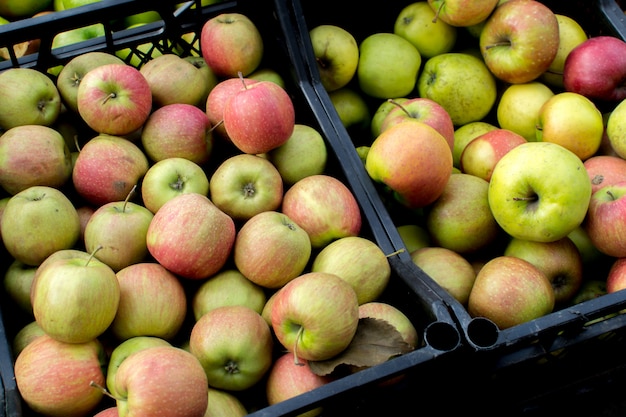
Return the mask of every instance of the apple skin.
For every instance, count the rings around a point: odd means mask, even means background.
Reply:
[[[13,358],[17,358],[17,357],[25,347],[37,338],[41,336],[46,334],[44,330],[39,326],[37,322],[33,320],[20,328],[14,336],[11,345]]]
[[[553,242],[536,242],[512,238],[505,249],[503,254],[507,256],[515,256],[526,260],[540,269],[546,276],[552,285],[555,295],[555,306],[563,306],[570,302],[579,290],[583,281],[583,266],[582,257],[577,247],[568,236]]]
[[[626,242],[621,238],[625,224],[626,225],[623,213],[626,202],[626,181],[619,181],[612,185],[605,186],[596,191],[591,197],[587,215],[584,223],[584,227],[595,247],[601,252],[607,255],[618,258],[626,256]]]
[[[324,360],[332,358],[347,348],[357,330],[358,322],[358,301],[356,293],[350,284],[335,274],[323,272],[309,272],[296,277],[278,290],[271,309],[271,321],[275,336],[283,347],[292,353],[294,362],[298,363],[301,358],[308,360]]]
[[[522,136],[528,141],[537,141],[537,136],[536,130],[537,122],[537,118],[543,104],[549,99],[555,95],[552,89],[545,84],[539,81],[532,81],[525,83],[508,85],[502,93],[497,105],[497,118],[499,127],[510,130]]]
[[[424,207],[434,202],[441,194],[451,174],[453,163],[451,150],[447,141],[437,130],[423,122],[409,119],[390,128],[381,133],[373,142],[366,157],[365,168],[370,177],[376,182],[382,183],[391,189],[395,197],[400,203],[409,208],[417,208]]]
[[[529,262],[523,259],[509,256],[497,256],[486,262],[478,272],[468,300],[468,312],[474,317],[484,317],[491,320],[502,330],[536,319],[552,312],[555,304],[554,292],[548,279],[543,272]]]
[[[359,305],[368,302],[377,300],[386,288],[391,276],[391,268],[387,257],[380,247],[372,241],[360,236],[347,236],[331,242],[315,255],[311,267],[311,272],[322,272],[333,273],[351,284],[356,293]]]
[[[332,104],[343,126],[351,131],[366,131],[371,121],[370,112],[367,102],[363,93],[357,89],[349,85],[330,92],[328,94]]]
[[[281,175],[275,166],[267,159],[261,156],[243,153],[231,156],[222,161],[212,173],[209,183],[209,194],[212,202],[220,209],[237,221],[245,221],[262,212],[279,210],[283,197],[283,183]]]
[[[587,40],[588,36],[586,32],[579,22],[568,16],[561,14],[555,14],[559,25],[559,47],[556,55],[550,66],[539,78],[548,85],[559,89],[564,89],[563,81],[563,77],[565,61],[570,53],[574,48]]]
[[[5,248],[12,257],[28,265],[36,266],[40,264],[49,256],[58,250],[72,248],[78,241],[80,234],[80,223],[78,215],[74,206],[67,196],[55,188],[44,186],[32,186],[12,196],[7,202],[2,213],[0,224],[0,231]]]
[[[151,161],[157,162],[167,158],[178,157],[187,159],[199,165],[205,164],[210,158],[213,148],[213,137],[210,121],[206,113],[196,106],[185,103],[171,103],[154,110],[147,119],[141,131],[141,143],[144,151]]]
[[[584,164],[592,184],[592,194],[599,189],[608,185],[612,185],[621,181],[626,181],[626,160],[620,157],[613,155],[595,155],[585,160]]]
[[[56,130],[50,127],[39,125],[24,125],[10,128],[0,136],[0,185],[7,192],[12,195],[34,185],[41,185],[59,188],[63,187],[71,178],[72,170],[72,164],[70,152],[62,135]]]
[[[254,283],[263,287],[272,289],[281,287],[291,280],[300,275],[308,264],[312,251],[312,245],[307,231],[285,213],[274,211],[266,211],[256,214],[242,225],[237,234],[233,249],[233,259],[236,267],[245,277]]]
[[[224,269],[206,280],[193,292],[191,303],[193,314],[196,321],[205,313],[215,308],[227,305],[244,305],[261,314],[267,300],[267,297],[263,287],[256,284],[249,280],[238,269]]]
[[[105,64],[92,69],[84,75],[79,85],[77,93],[77,105],[78,111],[83,120],[95,131],[102,134],[117,135],[121,136],[129,134],[142,126],[148,117],[152,109],[152,94],[148,82],[138,69],[126,64]]]
[[[547,142],[528,142],[514,148],[501,158],[494,170],[489,184],[488,197],[490,207],[497,222],[512,237],[545,242],[557,240],[565,236],[582,223],[587,213],[591,196],[591,183],[581,159],[572,152],[558,144]]]
[[[17,18],[29,18],[36,14],[49,8],[52,4],[52,0],[29,0],[27,1],[4,1],[0,6],[0,16],[13,20]]]
[[[273,337],[268,325],[259,313],[245,306],[234,305],[218,307],[206,313],[196,321],[191,331],[189,342],[190,352],[197,357],[207,375],[209,386],[230,391],[243,391],[257,384],[270,368],[272,364]]]
[[[460,167],[461,172],[479,177],[490,182],[494,168],[501,158],[512,149],[520,145],[528,142],[524,137],[517,133],[508,129],[498,128],[484,133],[475,138],[466,145],[460,157]]]
[[[37,70],[29,68],[10,68],[0,73],[0,129],[6,130],[16,126],[32,124],[50,126],[56,121],[61,111],[61,96],[53,81],[45,74]]]
[[[537,120],[536,129],[538,141],[551,142],[559,144],[574,152],[583,161],[597,153],[600,147],[605,129],[603,115],[591,100],[580,94],[566,91],[559,93],[548,99],[540,109]]]
[[[611,153],[624,159],[626,156],[626,125],[624,122],[624,116],[626,113],[626,104],[624,104],[626,100],[621,100],[606,117],[605,135],[604,136],[606,146]]]
[[[248,85],[242,77],[242,87],[225,103],[223,111],[223,123],[228,136],[233,144],[244,153],[253,154],[265,153],[285,143],[292,134],[295,124],[295,109],[291,98],[283,88],[271,81],[259,81]]]
[[[381,133],[381,129],[382,123],[390,111],[395,108],[399,105],[409,100],[409,97],[396,97],[398,98],[393,98],[382,100],[378,106],[374,111],[370,118],[370,122],[371,138],[375,138]],[[372,143],[367,143],[368,146]]]
[[[626,288],[626,258],[616,258],[613,262],[609,270],[606,280],[606,289],[607,293],[613,293],[620,290]]]
[[[173,346],[156,346],[135,352],[126,358],[119,366],[115,380],[116,390],[120,396],[116,403],[120,417],[136,415],[154,415],[163,414],[173,417],[203,417],[208,406],[208,382],[203,369],[197,358],[187,351]]]
[[[103,397],[102,391],[95,389],[90,385],[92,381],[102,386],[106,383],[102,368],[105,362],[105,354],[101,343],[96,339],[83,343],[66,343],[58,341],[47,335],[42,335],[27,345],[16,359],[14,367],[16,383],[22,398],[28,407],[38,414],[53,416],[82,417],[87,415],[95,409]]]
[[[147,245],[150,253],[156,261],[175,274],[190,279],[204,279],[214,274],[222,268],[230,256],[236,233],[234,221],[226,214],[220,210],[205,196],[193,192],[176,196],[167,202],[156,212],[147,232]]]
[[[327,376],[319,376],[312,372],[306,360],[300,358],[298,363],[294,362],[292,353],[284,353],[275,360],[268,374],[266,385],[266,397],[269,405],[273,405],[313,390],[331,382],[334,378]],[[301,414],[298,414],[302,417],[314,417],[320,415],[322,411],[322,407],[317,407]]]
[[[362,218],[360,208],[356,197],[346,185],[338,179],[332,176],[324,174],[319,174],[306,177],[296,182],[284,193],[281,211],[307,232],[313,249],[318,249],[341,237],[359,235],[362,224]]]
[[[178,195],[192,192],[206,196],[209,192],[209,180],[206,173],[202,167],[189,159],[178,157],[171,157],[153,163],[145,174],[141,182],[141,193],[143,205],[153,213],[156,213],[164,203]]]
[[[4,292],[8,297],[22,312],[26,313],[32,317],[32,306],[30,300],[30,291],[33,280],[38,267],[24,264],[23,262],[14,259],[6,268],[2,279]]]
[[[236,77],[240,71],[244,77],[252,73],[260,64],[264,54],[264,46],[262,36],[253,21],[248,17],[240,13],[224,13],[207,20],[201,30],[200,42],[202,55],[215,74],[220,78]]]
[[[442,20],[450,25],[457,27],[466,27],[476,25],[484,21],[488,18],[499,3],[499,0],[491,0],[479,2],[475,2],[470,0],[428,0],[428,3],[435,13],[435,17]]]
[[[498,239],[502,232],[491,211],[488,200],[488,181],[470,174],[459,173],[451,175],[440,197],[425,210],[425,229],[433,246],[440,246],[454,251],[460,254],[476,253],[487,248]]]
[[[494,75],[501,80],[508,83],[525,83],[536,79],[549,68],[557,54],[559,45],[559,26],[556,16],[549,7],[538,1],[510,0],[498,6],[486,21],[480,35],[480,51],[487,66]]]
[[[455,129],[454,137],[453,158],[453,167],[460,169],[460,158],[463,151],[469,142],[480,135],[490,130],[496,129],[500,126],[497,126],[488,122],[480,121],[476,121],[472,122],[469,122]]]
[[[204,417],[244,417],[249,414],[246,408],[242,402],[234,393],[224,390],[217,389],[209,386],[209,392],[208,394],[210,399],[207,410]]]
[[[594,101],[600,101],[617,103],[626,98],[626,89],[623,85],[624,71],[622,70],[626,64],[626,42],[616,37],[610,36],[596,36],[588,39],[570,51],[564,63],[563,76],[564,90],[584,95]]]
[[[336,90],[345,86],[352,80],[357,70],[359,58],[359,47],[353,35],[348,31],[340,26],[328,24],[323,24],[312,28],[309,32],[309,36],[316,61],[321,83],[325,90],[329,92]]]
[[[110,327],[111,333],[119,340],[124,340],[136,336],[155,336],[169,341],[173,339],[182,327],[187,311],[187,301],[185,291],[179,278],[159,264],[152,262],[142,262],[130,265],[120,270],[116,274],[120,289],[120,299],[116,315]]]
[[[199,69],[190,62],[182,57],[172,53],[168,53],[156,57],[146,62],[140,69],[141,74],[145,77],[151,89],[153,106],[160,107],[170,104],[181,103],[196,106],[200,105],[205,96],[206,87],[206,79]]]
[[[462,305],[467,305],[468,299],[476,278],[476,272],[468,260],[458,253],[452,250],[441,247],[432,246],[418,249],[410,253],[412,262],[420,268],[434,280],[438,284],[447,291]]]
[[[100,411],[93,415],[93,417],[119,417],[119,413],[117,407],[115,406],[111,406]]]
[[[402,224],[395,227],[400,236],[404,244],[407,251],[411,252],[419,248],[432,245],[431,238],[429,233],[424,226],[416,224],[409,223],[407,224]]]
[[[150,167],[148,159],[141,149],[132,142],[124,138],[110,135],[98,135],[87,142],[81,149],[75,161],[72,176],[72,182],[77,193],[86,201],[95,206],[100,206],[109,202],[124,201]]]

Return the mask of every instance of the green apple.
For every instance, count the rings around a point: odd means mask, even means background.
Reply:
[[[34,278],[37,266],[27,265],[22,262],[17,260],[13,260],[6,269],[3,279],[3,287],[6,293],[19,309],[27,314],[32,315],[32,305],[30,299],[30,291],[32,282]]]
[[[429,234],[425,227],[415,224],[404,224],[396,227],[397,231],[401,238],[406,248],[409,253],[421,247],[431,246],[432,242]]]
[[[587,212],[591,196],[591,183],[583,163],[577,155],[560,145],[549,142],[528,142],[514,148],[501,158],[494,170],[489,184],[488,199],[493,214],[500,226],[511,236],[523,239],[548,242],[557,240],[567,235],[582,223]]]
[[[343,126],[349,129],[359,131],[365,131],[370,128],[371,116],[369,108],[365,99],[361,93],[351,87],[346,86],[328,93],[329,97],[338,116]]]
[[[216,417],[244,417],[249,414],[248,411],[241,400],[233,393],[228,391],[209,387],[209,397],[210,399],[206,413],[207,416]]]
[[[62,0],[63,8],[65,10],[77,7],[83,6],[88,4],[95,3],[100,1],[102,0]]]
[[[540,109],[537,120],[536,129],[537,140],[559,144],[576,154],[583,161],[594,155],[600,147],[605,130],[603,117],[601,112],[591,100],[581,94],[566,91],[559,93],[548,99]]]
[[[328,92],[336,90],[345,86],[351,81],[356,73],[359,62],[359,47],[353,35],[345,29],[339,26],[330,24],[323,24],[313,28],[309,31],[309,35],[319,74],[322,85]]]
[[[554,95],[554,91],[545,84],[539,81],[533,81],[525,83],[507,85],[501,95],[497,105],[497,119],[500,127],[510,130],[522,136],[528,141],[533,141],[537,140],[536,133],[536,129],[539,112],[543,104]]]
[[[359,44],[359,59],[357,69],[357,78],[360,89],[366,94],[372,97],[385,99],[410,95],[414,91],[422,59],[419,51],[412,43],[399,35],[392,33],[378,32],[368,36]]]
[[[196,321],[192,328],[189,341],[190,352],[199,360],[207,376],[209,385],[215,388],[233,391],[240,391],[248,389],[260,381],[270,368],[272,363],[273,336],[269,326],[259,313],[246,306],[238,305],[217,307],[206,313]]]
[[[466,27],[476,25],[486,20],[499,3],[499,0],[487,0],[483,1],[463,0],[428,0],[428,3],[435,13],[435,18],[440,19],[451,25],[459,27]]]
[[[588,35],[581,25],[575,20],[568,16],[560,14],[556,14],[559,30],[559,45],[556,56],[549,67],[540,77],[541,80],[550,86],[561,89],[563,88],[563,73],[565,60],[571,51],[576,47],[588,39]]]
[[[14,336],[11,344],[13,357],[16,358],[21,352],[24,348],[38,337],[46,334],[36,321],[31,321],[20,328]]]
[[[425,226],[433,246],[440,246],[452,250],[461,254],[474,253],[486,248],[498,238],[501,231],[489,207],[488,196],[489,181],[470,174],[459,173],[451,175],[440,197],[427,208],[425,220]]]
[[[391,110],[395,108],[400,104],[405,102],[410,99],[407,97],[400,97],[384,100],[383,100],[375,110],[371,117],[370,124],[372,139],[376,138],[381,132],[381,126],[383,121]]]
[[[40,12],[50,8],[52,5],[52,0],[9,0],[0,2],[0,16],[9,19],[14,20],[22,18],[29,18]]]
[[[209,94],[214,87],[218,84],[219,80],[213,71],[206,62],[203,57],[194,55],[190,55],[183,58],[191,63],[199,69],[201,74],[205,77],[206,89],[197,105],[202,111],[206,110],[206,102]],[[264,71],[261,75],[267,74]],[[276,82],[280,82],[277,79]]]
[[[104,24],[98,23],[94,24],[69,30],[58,34],[54,38],[52,44],[52,48],[59,48],[71,45],[91,39],[105,36]],[[54,76],[58,76],[64,65],[58,65],[48,69],[47,72]]]
[[[605,255],[595,247],[583,225],[582,225],[569,232],[568,236],[574,243],[577,247],[581,255],[583,264],[586,271],[591,266],[600,264],[606,261],[607,255]]]
[[[149,10],[151,11],[147,11],[127,16],[123,20],[124,29],[137,24],[143,24],[150,23],[158,21],[162,19],[160,15],[157,11]]]
[[[626,158],[626,99],[616,105],[613,110],[609,114],[606,123],[606,134],[610,145],[616,154],[622,158]]]
[[[409,4],[402,9],[395,20],[394,27],[394,33],[410,41],[418,50],[423,58],[429,58],[442,53],[450,52],[455,45],[457,38],[457,28],[447,23],[442,19],[436,19],[436,13],[427,1],[416,1]]]
[[[249,74],[247,78],[259,81],[271,81],[280,86],[286,88],[285,80],[279,72],[272,68],[265,67],[261,68],[258,68],[250,74]]]
[[[460,169],[460,158],[465,147],[475,138],[491,130],[497,129],[498,127],[491,123],[484,121],[472,121],[457,127],[454,133],[453,158],[453,166]]]
[[[470,122],[482,120],[491,110],[497,99],[496,80],[483,61],[472,54],[460,52],[456,53],[452,52],[434,56],[426,61],[418,80],[418,89],[420,97],[430,98],[444,107],[452,119],[455,126],[461,126]]]

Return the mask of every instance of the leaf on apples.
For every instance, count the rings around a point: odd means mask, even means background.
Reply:
[[[362,368],[374,366],[384,362],[396,356],[404,354],[413,350],[413,347],[404,341],[399,331],[386,321],[368,317],[360,318],[356,333],[351,342],[343,352],[336,356],[330,359],[322,361],[309,361],[309,366],[313,373],[320,376],[329,375],[339,367],[345,365],[358,368]]]

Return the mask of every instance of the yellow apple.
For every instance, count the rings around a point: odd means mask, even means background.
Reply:
[[[454,134],[453,157],[453,166],[458,169],[460,169],[460,163],[461,155],[467,144],[477,137],[491,130],[497,129],[498,127],[486,121],[473,121],[460,126],[455,130]]]
[[[585,31],[577,21],[570,17],[560,14],[556,14],[559,30],[559,46],[555,57],[547,71],[542,74],[540,78],[541,80],[552,87],[563,88],[563,71],[565,60],[572,49],[585,41],[588,37]]]
[[[500,127],[510,130],[522,136],[528,141],[536,141],[536,127],[539,111],[545,102],[555,94],[545,83],[535,81],[519,84],[512,84],[507,87],[502,94],[497,106],[497,117]]]

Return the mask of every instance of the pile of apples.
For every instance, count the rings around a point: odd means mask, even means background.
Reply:
[[[11,68],[0,73],[0,183],[2,190],[0,228],[6,265],[3,282],[4,296],[21,311],[10,311],[12,323],[24,322],[12,339],[16,383],[25,405],[39,415],[90,416],[162,415],[187,417],[223,415],[242,416],[261,405],[246,403],[246,392],[261,391],[262,404],[274,404],[327,383],[342,374],[312,366],[332,359],[338,365],[365,322],[371,334],[383,335],[390,352],[377,363],[419,347],[419,333],[408,315],[380,299],[393,276],[387,255],[367,234],[368,219],[362,219],[358,198],[332,171],[332,153],[313,123],[301,123],[308,119],[278,71],[263,66],[268,45],[250,16],[231,11],[206,20],[197,40],[201,53],[190,57],[166,52],[134,67],[114,54],[92,51],[68,60],[55,76],[28,68]],[[361,358],[348,372],[371,366]]]
[[[476,2],[461,0],[425,0],[397,5],[398,9],[363,21],[320,19],[317,6],[302,3],[319,78],[368,173],[390,211],[396,229],[411,254],[411,260],[453,296],[474,317],[486,317],[503,330],[584,301],[626,287],[626,197],[626,88],[626,42],[618,37],[586,32],[580,21],[554,11],[544,2],[529,0],[496,0]]]

